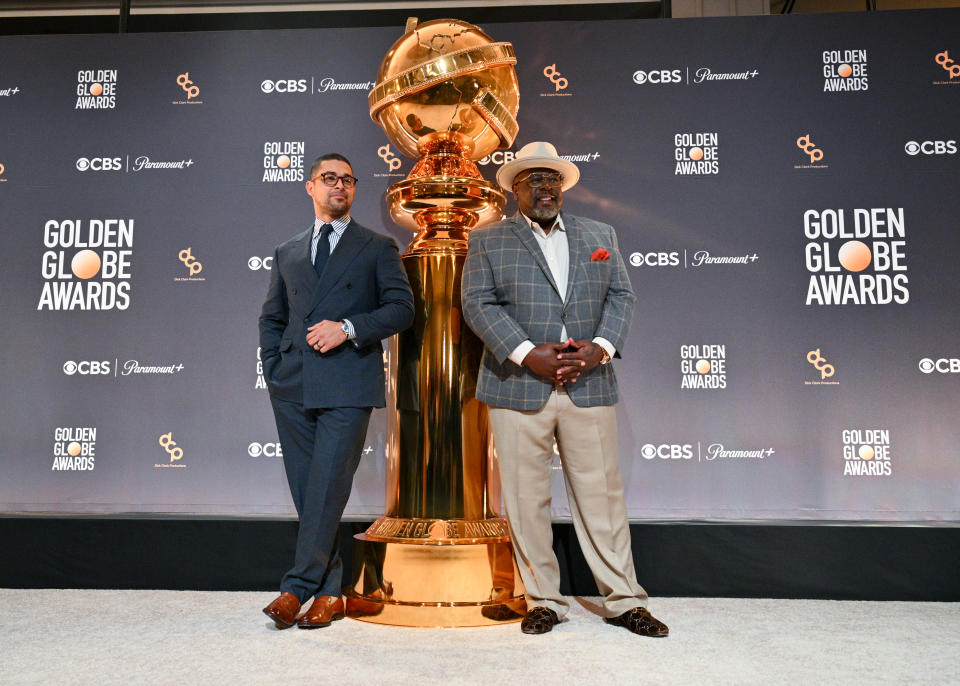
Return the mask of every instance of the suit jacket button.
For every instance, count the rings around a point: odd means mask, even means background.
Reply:
[[[303,323],[309,323],[309,317],[304,317],[303,321],[305,322]]]
[[[562,319],[565,320],[567,319],[567,314],[565,311],[561,316]]]
[[[298,289],[294,288],[292,289],[291,290],[292,294],[295,295],[297,294],[297,290]]]

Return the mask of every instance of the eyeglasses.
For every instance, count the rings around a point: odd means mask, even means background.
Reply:
[[[335,187],[338,182],[342,182],[344,188],[351,188],[355,186],[358,180],[355,176],[347,175],[339,176],[333,172],[327,172],[311,179],[313,182],[320,180],[325,185],[331,187]]]
[[[561,186],[563,179],[563,175],[558,173],[533,173],[517,182],[519,183],[526,182],[532,188],[537,188],[544,185],[554,187]]]

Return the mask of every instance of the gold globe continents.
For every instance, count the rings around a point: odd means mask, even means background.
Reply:
[[[459,20],[441,19],[416,25],[415,20],[408,21],[406,33],[394,43],[382,61],[375,88],[369,94],[370,115],[384,130],[391,142],[407,157],[418,158],[430,152],[430,141],[455,140],[469,159],[479,160],[496,149],[509,147],[518,133],[516,118],[519,106],[519,90],[515,70],[516,58],[511,43],[494,41],[478,27]]]

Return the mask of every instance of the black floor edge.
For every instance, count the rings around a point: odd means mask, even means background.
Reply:
[[[872,526],[769,525],[643,523],[630,525],[637,576],[651,596],[751,597],[871,600],[960,601],[960,577],[955,566],[960,552],[960,528]],[[297,528],[296,522],[270,520],[25,518],[0,518],[0,587],[15,588],[159,589],[186,590],[275,591],[281,575],[292,562]],[[563,579],[562,593],[573,595],[598,595],[571,524],[554,524],[554,540]],[[348,579],[353,535],[366,529],[367,523],[342,523],[340,532]]]

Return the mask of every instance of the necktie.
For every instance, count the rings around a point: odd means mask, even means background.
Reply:
[[[321,230],[317,246],[315,258],[313,264],[318,277],[322,276],[323,270],[329,256],[330,252],[329,236],[333,227],[329,224],[322,224]]]

